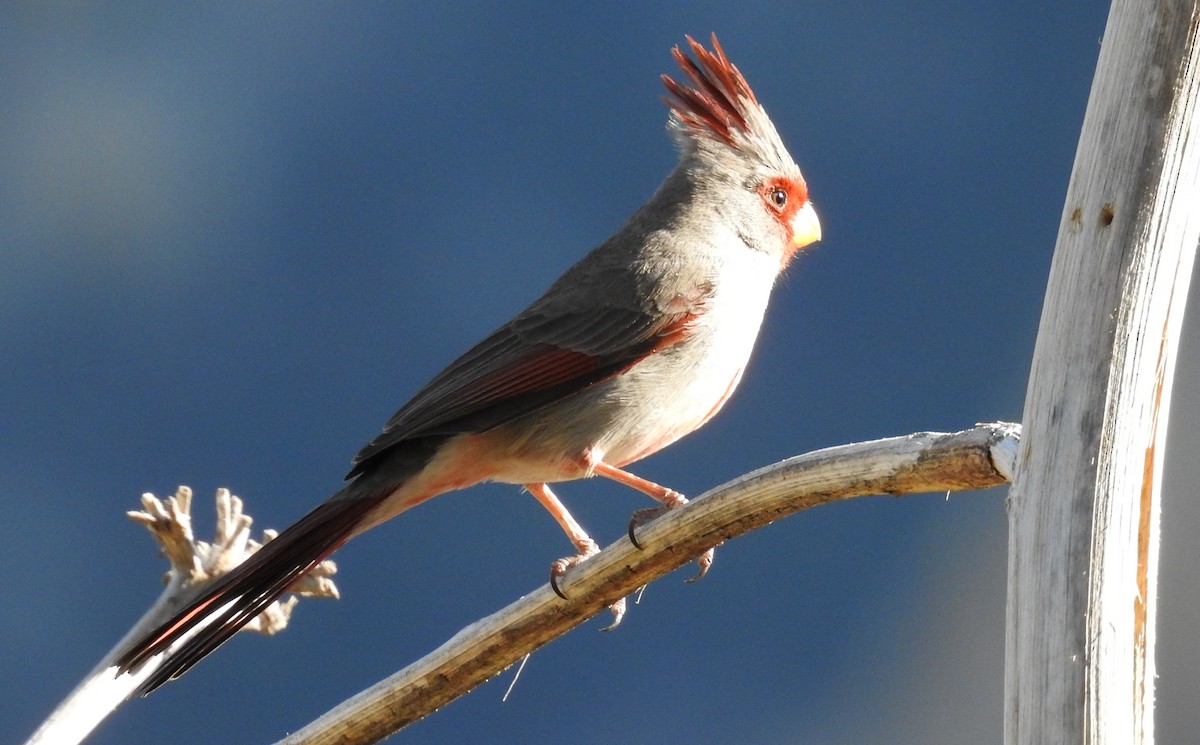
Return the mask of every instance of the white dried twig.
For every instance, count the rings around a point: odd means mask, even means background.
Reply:
[[[112,662],[127,646],[175,614],[204,586],[231,570],[277,535],[274,530],[264,530],[261,543],[250,538],[252,518],[244,512],[242,500],[223,487],[216,492],[216,521],[213,540],[208,542],[195,539],[191,520],[192,489],[181,485],[173,496],[161,499],[150,493],[142,494],[143,510],[126,513],[131,519],[147,527],[161,547],[171,566],[164,578],[165,589],[148,611],[54,711],[25,745],[67,745],[80,742],[106,717],[132,693],[153,668],[149,663],[138,673],[117,676]],[[331,578],[336,571],[335,563],[327,559],[289,589],[289,596],[274,603],[243,629],[269,635],[277,633],[286,627],[299,596],[337,598],[339,593]]]
[[[213,542],[197,541],[193,535],[190,511],[192,493],[190,488],[181,485],[174,495],[163,500],[150,493],[142,494],[143,511],[128,511],[127,516],[136,522],[145,525],[159,543],[172,566],[163,580],[169,586],[174,582],[180,582],[184,594],[227,573],[277,535],[277,531],[264,529],[262,543],[249,537],[252,518],[243,512],[243,500],[222,487],[216,491],[216,521]],[[339,595],[331,576],[336,573],[336,563],[326,559],[290,588],[288,597],[271,604],[262,614],[242,629],[270,635],[285,629],[299,596],[337,599]]]

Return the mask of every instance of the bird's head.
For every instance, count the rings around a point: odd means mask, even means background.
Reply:
[[[806,181],[742,74],[727,58],[714,33],[711,52],[691,37],[686,38],[694,59],[677,46],[672,53],[688,79],[685,84],[663,74],[668,94],[662,98],[670,109],[669,127],[682,152],[683,163],[710,199],[718,201],[720,210],[738,223],[739,233],[748,240],[782,251],[781,265],[785,264],[795,251],[821,239],[820,223],[810,201]]]

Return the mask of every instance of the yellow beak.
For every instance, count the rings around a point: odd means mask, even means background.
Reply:
[[[811,201],[796,212],[791,221],[792,235],[791,248],[795,250],[805,247],[820,240],[822,235],[820,223]]]

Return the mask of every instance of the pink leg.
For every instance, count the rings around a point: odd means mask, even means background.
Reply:
[[[600,551],[598,545],[586,532],[544,482],[523,485],[554,518],[567,535],[580,554],[580,561]]]
[[[587,533],[545,483],[534,483],[523,485],[554,518],[562,528],[578,551],[577,555],[561,558],[551,564],[550,583],[555,593],[565,600],[566,596],[558,586],[558,580],[572,567],[584,561],[599,552],[599,546]],[[614,615],[614,622],[603,630],[609,630],[619,625],[626,610],[626,600],[622,598],[610,607]]]
[[[686,504],[687,500],[681,493],[645,479],[606,463],[598,462],[593,464],[592,469],[595,474],[605,477],[644,493],[662,504],[669,509]]]

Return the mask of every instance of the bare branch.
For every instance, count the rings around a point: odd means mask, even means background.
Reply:
[[[544,585],[492,615],[467,626],[435,651],[340,705],[305,728],[282,740],[279,745],[356,745],[376,742],[453,700],[640,587],[693,560],[710,547],[810,507],[859,496],[985,488],[1006,483],[1011,472],[1019,430],[1018,425],[988,424],[954,434],[926,433],[836,447],[797,456],[740,477],[701,496],[637,530],[641,551],[625,537],[569,572],[559,584],[570,599],[565,602]]]
[[[546,585],[496,613],[465,628],[436,651],[347,702],[283,742],[288,743],[372,743],[439,708],[649,582],[693,560],[712,546],[810,507],[858,496],[985,488],[1008,482],[1017,449],[1018,424],[985,424],[956,434],[928,433],[835,447],[798,456],[742,476],[637,529],[641,551],[625,537],[568,573],[559,584],[572,600],[562,601]],[[217,490],[217,525],[212,543],[195,540],[191,525],[191,489],[182,486],[167,500],[143,494],[143,510],[128,515],[153,532],[173,566],[166,576],[167,588],[153,606],[28,740],[26,745],[79,743],[132,692],[152,668],[116,677],[111,661],[126,645],[178,611],[199,588],[228,571],[262,546],[248,537],[252,519],[244,513],[242,501],[225,489]],[[337,568],[327,560],[293,588],[293,594],[338,597],[330,577]],[[272,606],[246,628],[271,635],[285,627],[296,598]],[[264,531],[264,542],[274,537],[273,531]]]

